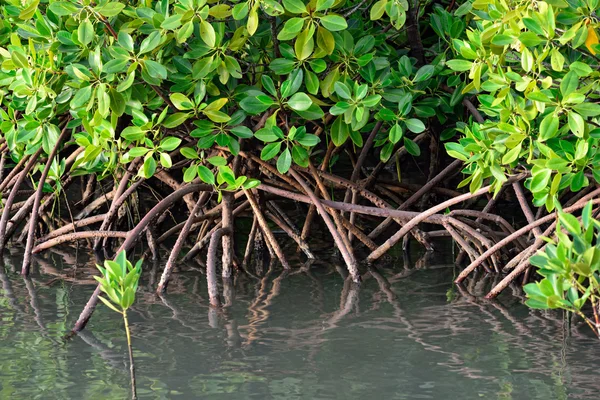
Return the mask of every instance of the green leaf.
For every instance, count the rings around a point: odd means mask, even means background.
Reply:
[[[337,95],[346,100],[351,100],[352,97],[350,88],[345,84],[339,81],[338,81],[334,83],[334,88]]]
[[[57,2],[50,3],[48,7],[50,11],[52,11],[55,15],[60,16],[69,16],[78,12],[80,9],[70,2],[66,1],[55,1]]]
[[[113,59],[115,60],[111,60],[105,64],[104,65],[102,71],[108,74],[113,73],[125,72],[127,68],[126,68],[129,61],[128,59]]]
[[[163,121],[162,125],[167,128],[174,128],[182,124],[187,120],[190,115],[189,113],[177,113],[170,115]]]
[[[198,153],[193,148],[189,147],[182,147],[180,150],[181,155],[188,159],[195,159],[199,158]]]
[[[172,151],[176,149],[181,143],[181,139],[176,137],[167,137],[162,140],[160,144],[160,148],[164,151]]]
[[[306,7],[302,1],[300,0],[283,0],[284,9],[293,14],[300,14],[307,13],[307,11]]]
[[[246,17],[248,13],[249,9],[248,8],[248,2],[242,2],[235,5],[232,10],[232,17],[236,20],[240,20]]]
[[[539,192],[547,188],[553,170],[547,169],[543,169],[538,171],[533,176],[531,183],[530,190],[534,193]]]
[[[237,136],[239,138],[243,139],[247,139],[253,137],[253,133],[252,130],[245,126],[239,125],[241,126],[237,126],[230,129],[230,132]]]
[[[573,107],[573,108],[577,113],[586,118],[595,117],[600,115],[600,104],[593,103],[589,102],[583,102],[585,103],[578,104]]]
[[[322,49],[328,55],[332,54],[335,48],[335,39],[333,35],[330,31],[326,29],[321,26],[319,26],[317,30],[317,44],[318,48]],[[358,64],[358,59],[357,62]]]
[[[575,72],[579,77],[586,77],[590,75],[593,71],[591,67],[585,63],[578,61],[574,61],[576,62],[571,63],[569,67],[571,71]]]
[[[412,81],[416,83],[424,81],[432,77],[435,69],[433,65],[425,65],[418,70]]]
[[[303,27],[305,22],[305,18],[294,17],[286,21],[283,27],[276,37],[281,41],[290,40],[294,38],[299,34]]]
[[[547,95],[542,92],[538,90],[528,93],[526,96],[528,99],[545,103],[551,103],[552,101]]]
[[[389,0],[379,0],[371,7],[370,14],[370,20],[374,21],[380,19],[383,15],[384,13]]]
[[[259,180],[255,179],[249,179],[243,184],[243,188],[248,190],[259,186],[261,182]]]
[[[307,150],[300,146],[296,145],[292,147],[292,156],[293,160],[296,164],[301,166],[304,167],[308,167],[309,165],[309,155],[307,151]]]
[[[572,111],[568,111],[568,124],[571,131],[575,136],[582,138],[584,134],[585,130],[585,124],[583,118],[578,114]]]
[[[167,77],[167,71],[165,67],[159,63],[155,61],[149,60],[145,60],[144,65],[149,75],[154,78],[161,79],[166,79]]]
[[[196,169],[193,165],[185,170],[183,177],[184,182],[188,183],[193,181],[196,176],[197,172],[197,167]]]
[[[113,17],[117,15],[125,8],[125,4],[124,4],[117,2],[110,2],[103,5],[95,7],[95,11],[102,15],[106,17]]]
[[[339,102],[334,105],[334,106],[330,108],[329,113],[333,115],[340,115],[351,109],[352,106],[349,103],[345,102]]]
[[[273,158],[278,154],[279,154],[281,147],[281,142],[274,142],[276,143],[271,143],[266,145],[261,152],[261,156],[260,156],[262,160],[267,161]]]
[[[311,147],[316,146],[319,142],[320,144],[320,138],[317,136],[313,134],[305,134],[300,138],[296,140],[302,145],[307,147]]]
[[[338,147],[344,144],[348,137],[349,133],[348,125],[344,123],[342,117],[338,117],[332,125],[331,130],[331,138],[334,144]]]
[[[98,296],[99,301],[100,300],[108,307],[112,310],[120,314],[122,314],[122,311],[118,310],[112,303],[103,297],[102,296]]]
[[[469,153],[464,150],[463,145],[462,147],[459,143],[455,143],[449,142],[451,143],[446,143],[445,146],[447,153],[452,157],[466,162],[469,158]]]
[[[558,132],[559,120],[553,113],[549,113],[542,121],[540,125],[540,141],[544,141],[555,137]]]
[[[582,211],[581,218],[584,229],[588,229],[592,222],[592,210],[593,206],[592,201],[588,201]]]
[[[291,154],[288,148],[286,148],[280,155],[278,159],[276,164],[277,168],[278,171],[283,174],[287,173],[291,165],[292,159],[292,158]]]
[[[510,164],[516,160],[520,154],[522,148],[521,144],[520,144],[515,147],[507,152],[502,158],[502,164]]]
[[[271,105],[276,104],[268,97],[264,95],[262,100],[257,97],[259,96],[248,96],[240,102],[240,107],[245,111],[253,115],[261,113],[267,110]],[[266,99],[263,98],[266,97]]]
[[[160,163],[162,167],[168,169],[172,167],[172,160],[169,154],[167,153],[160,153],[159,157]]]
[[[152,51],[157,48],[161,41],[162,37],[160,31],[156,30],[150,33],[142,42],[140,46],[139,55],[141,55]],[[145,61],[148,62],[148,60]]]
[[[554,71],[558,71],[559,72],[563,70],[565,59],[561,52],[560,52],[558,48],[553,48],[551,52],[551,66]]]
[[[200,36],[202,40],[206,43],[206,45],[212,48],[215,46],[216,40],[216,36],[215,31],[213,27],[210,23],[205,20],[201,20],[200,25]]]
[[[224,158],[220,156],[214,156],[209,158],[205,161],[207,161],[212,165],[219,167],[226,166],[227,164],[227,160]]]
[[[394,144],[391,142],[386,143],[381,150],[380,155],[380,160],[386,164],[389,160],[392,154],[394,149]]]
[[[78,33],[78,38],[81,43],[87,46],[93,39],[95,35],[94,30],[94,28],[92,24],[89,20],[84,20],[79,26],[77,31]]]
[[[415,133],[419,133],[423,132],[426,128],[422,121],[412,118],[413,119],[408,119],[404,121],[407,127],[411,132]]]
[[[269,68],[274,72],[279,75],[285,75],[291,73],[294,68],[296,64],[295,61],[281,58],[279,58],[274,60],[269,64]]]
[[[420,149],[417,143],[406,137],[404,137],[404,146],[409,154],[413,155],[414,156],[419,156],[420,154]]]
[[[157,163],[156,162],[152,156],[145,158],[145,160],[143,166],[143,174],[144,178],[148,179],[152,177],[153,176],[155,172],[157,167]]]
[[[181,93],[173,93],[170,95],[170,99],[174,106],[179,110],[190,110],[194,108],[194,105],[190,99],[186,96]]]
[[[125,277],[127,270],[127,260],[126,251],[124,250],[117,254],[114,261],[120,266],[121,272],[121,277]]]
[[[254,134],[255,137],[260,140],[264,142],[272,142],[282,138],[275,134],[274,129],[268,128],[262,128]]]
[[[118,34],[118,38],[117,42],[124,48],[129,52],[133,52],[134,48],[134,43],[133,39],[127,32],[121,31]]]
[[[339,31],[349,28],[348,27],[347,23],[343,16],[332,14],[328,14],[321,17],[320,21],[324,28],[332,32]]]
[[[394,124],[390,130],[389,133],[389,139],[391,143],[395,144],[399,142],[403,135],[403,133],[402,129],[399,124]]]
[[[314,73],[306,69],[305,74],[305,85],[307,89],[308,92],[313,95],[317,95],[319,91],[319,80],[318,76]]]
[[[197,170],[198,174],[198,177],[204,182],[210,185],[214,185],[215,183],[215,178],[213,173],[210,169],[205,166],[199,165]]]
[[[569,213],[559,212],[559,220],[562,226],[566,228],[571,234],[576,235],[581,235],[581,227],[579,222],[577,218]]]
[[[317,0],[316,5],[316,7],[315,11],[322,11],[332,7],[334,5],[335,1],[336,0]]]
[[[312,101],[309,96],[304,93],[300,92],[295,94],[288,100],[288,104],[293,110],[300,111],[304,111],[308,109],[312,105]]]
[[[129,152],[129,155],[132,157],[140,157],[145,155],[150,149],[142,147],[134,147],[136,148],[132,148]]]
[[[576,90],[577,90],[579,83],[579,78],[575,72],[571,71],[566,74],[563,78],[560,84],[560,90],[563,97],[567,96]]]
[[[211,121],[219,123],[223,123],[228,122],[231,118],[229,115],[223,112],[214,110],[208,110],[204,109],[203,112]]]
[[[314,48],[313,32],[309,27],[299,34],[294,45],[295,52],[297,60],[304,60],[308,58],[313,52]]]

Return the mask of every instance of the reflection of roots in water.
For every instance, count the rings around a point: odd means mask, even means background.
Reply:
[[[377,282],[379,290],[374,292],[370,306],[359,310],[360,288],[352,282],[344,268],[328,268],[326,274],[338,272],[344,279],[337,311],[325,313],[325,292],[322,279],[315,277],[310,263],[289,273],[284,272],[273,278],[277,267],[271,264],[263,277],[256,281],[236,275],[236,281],[227,280],[222,282],[223,308],[214,310],[198,293],[204,292],[200,285],[205,281],[197,274],[177,274],[169,286],[169,296],[157,298],[152,285],[140,291],[134,310],[145,323],[145,331],[153,330],[151,321],[157,318],[152,314],[149,305],[159,304],[170,310],[173,320],[193,332],[196,340],[203,335],[202,319],[190,319],[190,310],[180,310],[168,297],[185,293],[193,308],[207,311],[208,325],[216,329],[221,329],[227,346],[232,349],[245,349],[260,343],[267,335],[271,346],[282,345],[285,350],[304,348],[308,351],[307,362],[314,365],[323,344],[331,340],[324,335],[334,329],[344,327],[357,327],[390,331],[418,343],[423,349],[444,356],[437,364],[469,378],[498,382],[502,377],[485,375],[482,370],[467,366],[472,361],[457,352],[448,350],[447,342],[443,347],[432,342],[443,332],[446,341],[465,336],[464,328],[474,316],[483,315],[483,322],[513,348],[519,349],[534,364],[526,368],[510,369],[511,374],[519,372],[553,374],[562,382],[567,378],[581,390],[590,390],[599,386],[590,376],[582,374],[565,377],[568,356],[562,339],[559,349],[555,337],[557,328],[583,340],[589,340],[589,336],[579,332],[580,323],[569,326],[554,314],[528,310],[526,319],[496,301],[485,300],[472,294],[485,294],[488,288],[496,284],[490,276],[475,277],[465,282],[466,286],[454,286],[459,294],[450,304],[428,308],[425,317],[407,317],[392,286],[421,271],[453,268],[447,265],[428,265],[427,261],[418,261],[413,269],[406,266],[400,271],[386,270],[387,276],[372,266],[363,276],[363,285],[369,285],[369,280]],[[301,328],[267,326],[284,279],[301,273],[311,281],[310,305],[321,311],[318,319]],[[42,334],[47,334],[36,288],[46,283],[28,279],[11,282],[2,266],[0,273],[2,296],[7,298],[9,306],[38,326]],[[56,268],[54,260],[36,258],[40,274],[74,284],[81,283],[81,276],[92,276],[92,266],[78,261],[76,256],[64,252],[59,254],[66,262],[78,265],[74,268]],[[115,353],[88,333],[80,333],[82,340],[92,347],[108,365],[120,369],[127,367],[124,356]],[[245,301],[249,287],[255,292],[247,307],[247,324],[239,324],[228,310]],[[393,317],[359,321],[357,317],[368,318],[369,313],[385,303],[392,307]],[[537,341],[534,348],[525,338],[532,335],[549,339]],[[433,289],[441,285],[435,283],[419,285],[418,290]],[[158,265],[154,263],[147,273],[151,280],[157,271]],[[20,298],[28,299],[29,308],[25,309],[18,303]],[[522,293],[517,286],[513,286],[514,295],[521,301]],[[585,359],[576,363],[585,369]],[[558,350],[560,355],[548,362]]]

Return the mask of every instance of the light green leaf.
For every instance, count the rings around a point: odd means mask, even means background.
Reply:
[[[278,159],[276,164],[277,168],[278,171],[283,174],[287,173],[291,165],[292,160],[292,156],[288,148],[286,148],[280,155]]]
[[[312,101],[309,96],[304,93],[300,92],[295,94],[288,100],[288,104],[293,110],[300,111],[304,111],[308,109],[312,105]]]
[[[328,14],[321,17],[320,21],[324,28],[332,32],[339,31],[349,28],[348,27],[347,23],[343,16],[332,14]]]

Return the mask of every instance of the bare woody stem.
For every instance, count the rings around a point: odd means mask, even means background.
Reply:
[[[196,215],[208,197],[208,192],[205,192],[200,198],[185,223],[170,254],[164,269],[157,289],[157,293],[160,294],[164,293],[166,289],[173,269],[177,261],[178,256],[188,235],[193,222]],[[203,195],[207,193],[207,197]]]
[[[253,194],[247,189],[243,189],[255,215],[260,228],[265,238],[269,243],[271,247],[279,259],[285,269],[289,269],[291,268],[282,250],[269,227],[267,222],[256,201]]]
[[[318,212],[321,216],[329,230],[335,242],[343,257],[349,272],[354,282],[359,283],[361,279],[358,269],[357,262],[346,247],[340,234],[337,230],[333,222],[323,206],[321,202],[307,184],[302,178],[299,173],[292,169],[288,171],[302,187],[313,203],[316,207]]]
[[[527,233],[533,229],[546,223],[553,221],[557,217],[553,214],[550,214],[514,232],[498,242],[484,253],[482,254],[473,262],[459,274],[454,283],[460,283],[487,258],[517,238]],[[574,205],[563,210],[564,212],[569,213],[585,207],[585,203],[581,201]],[[600,203],[600,199],[593,200],[593,204],[597,204]]]
[[[221,219],[222,226],[228,233],[227,235],[223,235],[222,240],[222,247],[223,251],[222,258],[222,274],[223,278],[227,278],[231,277],[234,252],[233,245],[233,233],[234,229],[232,204],[233,196],[230,192],[224,192],[222,200],[222,221]]]
[[[126,332],[128,351],[129,355],[130,371],[131,386],[132,394],[132,400],[136,400],[137,398],[135,371],[133,352],[132,344],[129,325],[127,314],[127,310],[123,310],[123,314],[122,312]]]
[[[63,243],[74,241],[82,239],[103,238],[127,238],[129,235],[129,233],[125,231],[84,231],[78,232],[68,233],[48,240],[39,244],[34,248],[32,249],[32,253],[38,253],[49,248],[59,245]]]
[[[207,265],[206,272],[208,289],[210,305],[213,307],[219,307],[220,303],[217,279],[216,269],[217,251],[223,236],[231,234],[230,230],[226,228],[220,228],[213,232],[211,236],[210,242],[207,255]]]
[[[29,172],[33,167],[42,151],[42,146],[40,146],[36,153],[30,157],[28,162],[18,177],[13,188],[10,193],[4,205],[4,210],[0,219],[0,254],[3,253],[6,242],[6,229],[9,217],[11,207],[14,201],[18,191],[22,183]]]
[[[396,233],[377,249],[370,254],[367,259],[368,262],[372,262],[376,260],[380,257],[398,242],[405,235],[430,216],[442,211],[451,206],[472,198],[489,192],[491,187],[487,186],[480,189],[474,193],[467,193],[444,202],[433,207],[418,215],[418,217],[412,219],[408,222]],[[514,180],[522,179],[522,175],[511,179]]]
[[[68,123],[69,117],[49,155],[46,164],[37,184],[32,212],[30,218],[25,251],[22,265],[21,274],[26,276],[28,275],[31,262],[31,257],[35,239],[35,234],[43,192],[43,187],[55,157],[61,144],[64,140],[69,132],[68,129]]]

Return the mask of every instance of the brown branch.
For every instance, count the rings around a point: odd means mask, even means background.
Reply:
[[[122,231],[83,231],[81,232],[75,232],[66,234],[50,239],[45,242],[39,244],[34,247],[32,253],[38,253],[44,250],[61,244],[66,242],[79,240],[81,239],[100,238],[109,237],[128,238],[128,232]]]
[[[184,225],[176,241],[172,251],[170,253],[169,257],[165,266],[158,285],[157,292],[159,295],[165,292],[173,269],[176,263],[178,256],[189,233],[195,217],[202,205],[206,202],[208,195],[208,192],[204,192],[207,196],[201,196]]]
[[[514,232],[497,243],[461,272],[454,282],[460,283],[488,257],[505,246],[510,243],[515,239],[527,233],[536,227],[543,225],[543,224],[551,221],[557,217],[553,214],[550,214]],[[580,201],[574,205],[563,210],[563,211],[568,213],[583,208],[586,204],[582,201]],[[600,199],[597,199],[592,202],[596,204],[600,203]],[[585,201],[585,198],[581,200]]]
[[[17,193],[22,183],[29,172],[33,167],[42,151],[42,147],[41,144],[35,154],[30,157],[28,162],[18,177],[13,188],[10,193],[4,205],[4,211],[0,219],[0,254],[3,253],[6,242],[6,229],[9,217],[9,211],[15,199]]]
[[[292,269],[288,263],[282,250],[269,227],[267,222],[256,201],[252,192],[244,188],[243,190],[253,210],[254,214],[257,218],[257,221],[265,238],[269,243],[285,269]]]
[[[227,228],[219,228],[211,236],[207,257],[207,266],[206,270],[207,282],[210,304],[213,307],[219,307],[220,305],[218,286],[216,276],[216,267],[217,251],[219,243],[222,239],[222,236],[232,234]]]
[[[38,220],[40,205],[43,194],[43,187],[59,147],[69,132],[68,129],[68,122],[71,117],[69,116],[54,146],[51,151],[41,176],[38,181],[34,201],[33,208],[29,222],[29,227],[25,251],[22,265],[21,274],[27,276],[29,273],[29,269],[31,262],[31,255],[34,244],[36,227]]]
[[[359,283],[361,279],[358,270],[357,262],[345,245],[340,234],[337,230],[328,214],[320,201],[302,178],[294,169],[290,169],[289,172],[302,187],[316,207],[318,212],[321,216],[333,237],[335,242],[343,257],[349,272],[354,282]]]
[[[225,192],[222,196],[222,218],[221,223],[223,227],[229,234],[222,236],[222,248],[223,252],[222,257],[222,277],[227,278],[231,277],[232,269],[232,261],[235,256],[234,254],[233,239],[234,226],[232,205],[233,197],[231,193]]]
[[[423,186],[398,207],[398,210],[405,210],[420,199],[434,187],[447,178],[448,175],[452,173],[458,168],[460,168],[464,163],[460,160],[455,160],[443,170],[434,178],[432,179]],[[373,240],[389,227],[393,220],[388,218],[376,227],[368,236]]]
[[[367,262],[372,262],[379,258],[399,241],[405,235],[430,216],[442,211],[451,206],[481,195],[489,192],[492,186],[486,186],[473,193],[468,193],[446,201],[423,212],[417,217],[412,219],[403,226],[403,227],[376,250],[367,257]],[[522,175],[511,178],[508,182],[512,183],[512,181],[522,179]]]
[[[523,259],[515,269],[509,274],[499,283],[495,286],[492,289],[485,297],[487,299],[491,299],[495,297],[520,275],[522,273],[530,266],[529,257],[533,255],[537,249],[543,245],[544,241],[543,237],[549,235],[556,226],[556,221],[548,227],[541,235],[537,237],[533,245],[529,249],[525,251],[525,255],[523,255]]]

